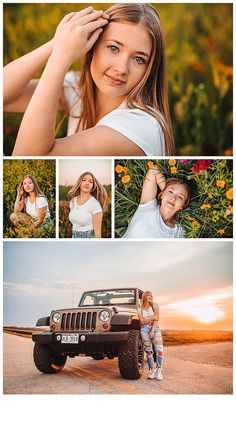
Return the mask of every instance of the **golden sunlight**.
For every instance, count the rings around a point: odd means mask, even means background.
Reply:
[[[164,307],[170,309],[177,311],[180,314],[184,314],[192,318],[201,323],[208,324],[213,323],[217,321],[222,320],[226,315],[225,311],[223,311],[221,305],[223,300],[224,300],[229,296],[228,292],[224,291],[211,294],[174,302],[171,304]]]

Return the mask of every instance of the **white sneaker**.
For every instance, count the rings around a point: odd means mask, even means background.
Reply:
[[[152,368],[154,369],[150,369],[149,372],[148,379],[154,379],[156,374],[156,368]]]
[[[156,369],[155,378],[160,381],[163,380],[162,371],[161,370],[163,369],[160,368],[158,368]]]

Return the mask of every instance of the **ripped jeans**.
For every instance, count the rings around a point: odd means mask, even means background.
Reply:
[[[155,368],[155,364],[153,356],[153,349],[156,355],[157,367],[161,368],[163,363],[163,343],[161,329],[158,327],[155,328],[154,334],[154,338],[150,338],[150,332],[152,327],[152,323],[148,323],[141,326],[141,330],[140,331],[142,340],[147,357],[147,361],[150,369]]]

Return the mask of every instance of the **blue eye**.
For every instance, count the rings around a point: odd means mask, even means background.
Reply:
[[[137,56],[132,59],[139,64],[144,64],[145,62],[145,60],[141,57]]]
[[[118,47],[114,45],[109,45],[108,48],[109,49],[113,52],[115,53],[119,51]]]

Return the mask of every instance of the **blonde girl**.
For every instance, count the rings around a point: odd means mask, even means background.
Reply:
[[[105,189],[98,181],[92,173],[88,172],[84,172],[79,178],[73,188],[67,193],[70,200],[70,208],[69,219],[72,224],[72,238],[101,238],[101,234],[103,213],[105,209],[107,198],[107,194]]]
[[[41,155],[114,156],[171,155],[174,151],[174,143],[169,113],[165,64],[165,52],[163,36],[159,16],[154,7],[148,4],[115,4],[105,12],[96,10],[90,6],[78,12],[68,13],[60,23],[53,39],[37,49],[7,65],[4,70],[4,109],[8,112],[25,112],[17,137],[13,155]],[[57,140],[55,132],[56,118],[58,109],[63,109],[68,113],[69,121],[67,137]],[[69,72],[70,65],[78,59],[84,59],[81,73]],[[44,67],[40,80],[33,79],[34,75]]]
[[[188,185],[181,180],[176,178],[173,178],[166,181],[164,176],[157,167],[148,170],[143,183],[142,192],[140,203],[132,219],[124,236],[124,238],[177,238],[184,237],[185,231],[178,221],[181,212],[189,203],[191,193]]]
[[[47,199],[40,188],[36,179],[32,174],[27,174],[21,181],[18,186],[17,190],[17,194],[14,206],[14,212],[10,216],[10,221],[13,225],[17,226],[20,224],[27,225],[30,221],[30,226],[32,223],[34,228],[39,228],[44,229],[49,226],[51,222],[49,208]]]
[[[163,345],[162,334],[159,325],[159,306],[153,302],[153,294],[149,291],[145,291],[142,296],[140,308],[138,310],[139,317],[141,325],[141,331],[140,329],[141,336],[146,354],[149,368],[149,372],[148,379],[153,379],[162,380],[163,378],[162,372],[163,358]],[[156,358],[156,365],[153,356],[153,352],[155,352]]]

